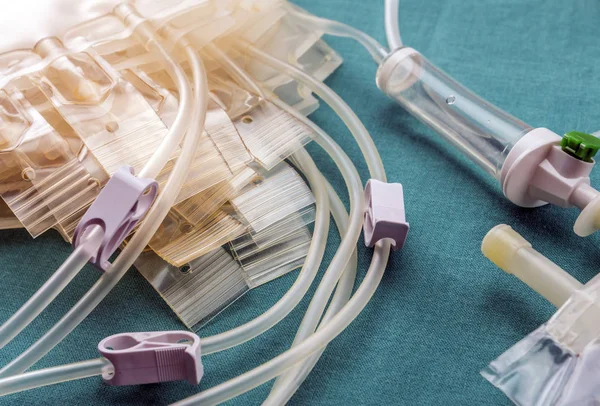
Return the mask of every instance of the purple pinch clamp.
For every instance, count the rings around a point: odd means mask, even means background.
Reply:
[[[113,175],[85,214],[75,230],[73,241],[73,247],[77,247],[84,239],[85,234],[93,226],[100,226],[104,233],[102,242],[96,254],[89,261],[105,272],[109,270],[111,265],[108,261],[110,257],[151,207],[158,193],[158,183],[152,179],[143,179],[135,176],[133,168],[129,166],[123,166]]]
[[[371,178],[367,183],[365,189],[365,201],[366,205],[363,232],[366,246],[373,247],[379,240],[387,238],[392,239],[392,247],[394,251],[400,250],[404,245],[409,229],[409,225],[406,221],[405,214],[403,191],[402,185],[398,183],[386,183]]]
[[[99,352],[112,363],[115,372],[111,375],[104,374],[103,378],[107,384],[116,386],[146,384],[172,381],[185,380],[192,384],[197,385],[203,376],[203,366],[201,362],[200,339],[197,335],[186,331],[168,331],[161,332],[122,333],[105,338],[98,345]]]

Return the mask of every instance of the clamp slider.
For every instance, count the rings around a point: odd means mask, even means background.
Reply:
[[[199,383],[203,375],[203,366],[201,362],[200,341],[198,335],[185,331],[168,331],[164,332],[123,333],[107,337],[98,344],[99,352],[114,365],[114,373],[103,377],[107,384],[116,386],[146,384],[172,381],[185,380],[195,385]]]
[[[363,232],[366,246],[373,247],[379,240],[387,238],[391,239],[393,250],[396,251],[402,248],[405,242],[409,229],[409,225],[406,221],[405,214],[403,191],[402,185],[398,183],[386,183],[371,178],[367,183],[365,189],[365,200],[366,204],[365,217],[363,228]]]
[[[108,261],[110,257],[148,211],[157,196],[158,190],[158,183],[151,179],[143,179],[135,177],[133,167],[123,166],[113,175],[80,221],[74,233],[73,244],[75,248],[83,242],[85,234],[94,226],[100,226],[104,233],[102,243],[90,261],[103,271],[107,271],[111,265]]]

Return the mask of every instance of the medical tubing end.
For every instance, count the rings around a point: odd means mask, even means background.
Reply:
[[[514,275],[557,307],[562,306],[574,291],[581,289],[583,285],[557,265],[532,248],[531,244],[509,226],[502,223],[490,230],[483,240],[481,250],[485,257],[507,273]]]
[[[510,267],[510,261],[521,248],[532,248],[531,244],[509,226],[504,224],[500,224],[491,229],[483,239],[481,248],[484,256],[505,272],[512,274]]]

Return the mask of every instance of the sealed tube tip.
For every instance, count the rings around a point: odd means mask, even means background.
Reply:
[[[574,291],[581,289],[583,285],[569,274],[551,261],[532,248],[531,244],[509,226],[503,224],[493,228],[484,238],[482,244],[482,253],[492,262],[507,273],[514,275],[557,307],[562,306]]]
[[[510,269],[511,260],[521,248],[531,248],[531,244],[509,226],[505,224],[500,224],[491,229],[483,239],[481,248],[483,255],[501,269],[508,273],[512,273]]]

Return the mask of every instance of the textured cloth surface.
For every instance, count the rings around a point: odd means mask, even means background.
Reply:
[[[379,92],[375,85],[376,68],[366,51],[349,39],[326,38],[346,61],[327,83],[342,96],[364,122],[381,153],[390,181],[403,183],[411,231],[403,251],[393,254],[380,288],[360,317],[328,347],[317,366],[290,404],[305,405],[329,404],[482,405],[510,404],[506,398],[478,374],[485,365],[550,317],[554,308],[512,276],[503,273],[481,256],[480,243],[487,231],[501,222],[510,224],[541,251],[584,283],[596,274],[599,259],[598,236],[580,239],[571,232],[578,210],[547,207],[531,210],[518,208],[503,198],[497,183]],[[596,0],[401,0],[400,25],[404,42],[425,54],[430,60],[480,95],[535,127],[544,125],[560,134],[570,130],[593,131],[600,129],[600,44],[596,37],[600,8]],[[121,388],[104,385],[98,376],[2,398],[0,404],[165,404],[176,401],[243,373],[288,348],[307,305],[306,297],[298,308],[272,330],[241,346],[203,358],[206,374],[198,389],[184,382]],[[41,368],[98,357],[96,346],[103,337],[120,332],[182,329],[181,323],[138,272],[129,272],[119,285],[73,333],[34,367]],[[6,320],[51,274],[72,251],[54,231],[32,241],[25,231],[0,231],[0,320]],[[298,4],[318,15],[342,21],[364,30],[384,44],[383,0],[297,0]],[[45,313],[0,353],[0,364],[5,365],[51,327],[99,277],[98,272],[88,266]],[[287,290],[298,273],[294,273],[247,294],[201,331],[203,337],[224,331],[252,319],[273,305]],[[328,108],[323,107],[311,117],[335,138],[352,157],[365,181],[369,178],[361,154],[348,132]],[[330,162],[315,145],[308,148],[333,184],[342,192],[343,184]],[[230,402],[234,404],[259,404],[268,394],[270,383]],[[360,248],[359,281],[363,278],[372,251]],[[333,232],[325,259],[330,260],[340,239]],[[595,171],[593,182],[600,186],[600,170]]]

